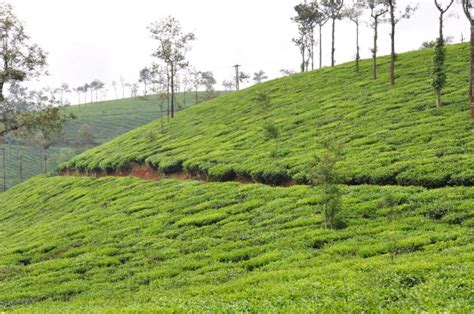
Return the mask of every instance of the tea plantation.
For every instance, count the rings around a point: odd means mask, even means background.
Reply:
[[[376,81],[371,80],[370,71],[371,63],[367,60],[362,63],[361,73],[355,74],[353,63],[293,76],[258,85],[241,92],[227,95],[179,113],[177,118],[162,128],[157,121],[131,132],[95,149],[89,150],[61,167],[111,170],[123,167],[132,161],[147,163],[165,172],[181,169],[205,171],[213,180],[223,180],[237,176],[247,177],[259,182],[274,184],[292,178],[300,182],[307,182],[307,164],[320,148],[317,139],[329,135],[334,136],[344,148],[344,157],[340,167],[345,183],[419,185],[429,187],[474,185],[474,120],[469,119],[469,106],[466,94],[468,71],[468,45],[450,45],[447,51],[448,85],[445,91],[445,106],[436,110],[430,75],[432,51],[428,49],[399,55],[397,73],[399,77],[394,88],[388,84],[388,58],[381,58],[380,79]],[[268,114],[255,99],[261,91],[268,91],[271,98]],[[276,128],[279,135],[275,138],[268,138],[264,129],[269,122]]]
[[[0,195],[0,310],[18,312],[169,312],[312,312],[377,312],[381,311],[466,313],[474,311],[474,212],[473,207],[474,187],[455,187],[430,190],[420,187],[396,187],[360,186],[344,187],[342,216],[348,227],[339,231],[324,229],[321,219],[321,195],[317,189],[305,186],[278,188],[255,184],[223,183],[166,180],[155,182],[129,178],[106,178],[36,177]]]
[[[104,312],[147,313],[375,313],[474,313],[474,122],[469,116],[465,90],[468,64],[468,45],[448,46],[448,85],[443,108],[435,108],[435,97],[430,85],[431,49],[399,55],[397,86],[388,85],[388,58],[381,58],[380,80],[370,80],[370,61],[362,61],[362,72],[356,75],[353,63],[271,81],[197,105],[182,111],[162,127],[157,120],[89,150],[61,165],[60,169],[114,172],[137,164],[145,164],[167,174],[185,171],[203,173],[212,181],[253,181],[263,183],[207,182],[176,180],[147,181],[129,177],[36,177],[0,194],[0,312],[40,313],[49,312],[74,313]],[[336,228],[327,229],[322,214],[327,199],[320,186],[301,185],[274,187],[286,183],[308,183],[311,160],[323,151],[322,139],[331,138],[341,146],[342,154],[336,170],[341,175],[338,187],[342,193]]]
[[[151,95],[146,98],[132,98],[78,105],[67,107],[68,112],[74,114],[76,118],[67,122],[64,129],[64,140],[56,143],[46,153],[39,147],[14,144],[8,145],[0,144],[0,191],[3,191],[3,162],[5,162],[5,187],[7,189],[31,177],[45,172],[44,155],[49,156],[46,165],[46,172],[55,172],[57,165],[69,159],[84,149],[78,146],[79,131],[82,125],[88,125],[93,135],[92,141],[87,147],[96,146],[112,139],[126,132],[160,118],[160,105],[163,101],[159,95]],[[179,104],[178,111],[195,104],[195,93],[178,93],[177,98]],[[198,93],[198,102],[205,96],[203,92]],[[5,161],[3,159],[3,151],[4,147],[6,151]],[[166,116],[166,103],[163,108]],[[215,94],[220,95],[221,91]]]

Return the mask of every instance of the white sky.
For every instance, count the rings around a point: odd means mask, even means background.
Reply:
[[[262,69],[272,78],[279,76],[279,69],[298,69],[300,61],[298,50],[290,40],[297,35],[297,26],[289,20],[295,15],[293,7],[303,0],[91,0],[12,0],[16,13],[25,24],[27,31],[36,43],[49,52],[49,76],[41,78],[39,84],[55,87],[65,82],[74,87],[85,84],[97,78],[105,82],[111,91],[110,83],[123,76],[127,82],[137,82],[138,71],[152,62],[150,55],[154,45],[146,28],[150,23],[171,15],[180,20],[184,30],[194,32],[197,38],[189,55],[189,60],[197,69],[213,71],[219,83],[232,77],[235,63],[243,64],[243,72],[252,73]],[[436,38],[438,31],[438,15],[432,0],[399,0],[400,5],[419,3],[419,9],[413,19],[400,22],[397,29],[397,51],[401,52],[419,48],[422,42]],[[350,60],[355,53],[355,29],[349,21],[337,22],[336,47],[336,59],[338,63]],[[461,33],[468,38],[469,25],[459,5],[450,11],[458,16],[449,18],[445,26],[445,34],[454,37],[454,42],[460,42]],[[361,31],[361,53],[364,58],[370,57],[371,31],[364,26]],[[389,30],[387,24],[380,28],[380,54],[387,54],[389,50]],[[323,41],[324,64],[330,64],[330,27],[328,22]],[[72,94],[71,101],[76,102],[76,97]]]

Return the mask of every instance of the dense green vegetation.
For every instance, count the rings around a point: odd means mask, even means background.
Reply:
[[[312,312],[316,309],[322,312],[377,312],[386,310],[466,313],[473,311],[474,245],[474,213],[473,208],[474,188],[462,187],[429,190],[419,187],[342,186],[342,216],[349,226],[340,230],[329,230],[322,227],[320,190],[305,186],[282,188],[234,183],[205,183],[169,180],[154,182],[130,178],[104,178],[38,177],[0,194],[0,311],[48,312],[54,309],[64,312],[118,311],[215,312]]]
[[[126,132],[160,118],[160,103],[164,101],[157,94],[145,97],[99,102],[91,104],[67,107],[67,111],[74,114],[77,118],[66,123],[64,141],[57,142],[46,154],[42,148],[23,145],[0,145],[0,191],[3,191],[3,163],[2,148],[5,147],[7,154],[5,159],[6,165],[6,187],[9,188],[33,176],[44,173],[44,156],[48,155],[47,170],[55,172],[58,163],[66,161],[83,150],[77,143],[81,126],[88,125],[94,136],[93,142],[88,145],[90,147],[98,145],[110,140]],[[195,103],[195,93],[181,93],[177,95],[178,105],[178,111]],[[205,95],[201,91],[198,95],[198,101],[202,100]],[[20,172],[19,155],[22,155],[22,168]],[[165,116],[166,114],[166,104],[162,104]]]
[[[431,85],[432,50],[428,49],[399,55],[397,63],[397,86],[389,86],[388,73],[389,58],[380,58],[379,79],[373,82],[370,75],[371,61],[361,61],[361,72],[356,74],[352,63],[292,76],[262,84],[206,102],[177,114],[176,118],[163,128],[156,121],[78,156],[62,167],[111,170],[123,167],[132,162],[147,163],[165,172],[183,169],[190,171],[205,171],[213,180],[225,180],[238,176],[249,177],[256,181],[274,184],[291,178],[306,183],[308,163],[321,149],[318,139],[331,133],[343,147],[343,158],[338,167],[343,176],[343,183],[393,184],[438,187],[449,185],[474,185],[474,121],[469,119],[466,91],[469,52],[467,44],[447,46],[447,68],[448,81],[444,91],[444,106],[439,109],[435,107],[436,97]],[[267,111],[256,98],[264,90],[269,91],[271,102]]]

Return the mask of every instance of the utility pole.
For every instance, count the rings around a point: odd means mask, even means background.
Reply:
[[[237,64],[235,65],[234,66],[236,74],[235,78],[236,80],[236,90],[239,91],[240,89],[239,85],[240,81],[239,83],[240,79],[239,81],[240,76],[239,71],[239,67],[242,65]]]

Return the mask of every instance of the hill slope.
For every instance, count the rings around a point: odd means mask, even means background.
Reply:
[[[474,188],[459,187],[428,190],[418,187],[391,187],[361,186],[344,188],[342,215],[348,224],[345,230],[326,230],[321,221],[321,195],[318,190],[304,186],[282,188],[234,183],[204,183],[169,180],[153,182],[129,178],[53,178],[39,177],[22,184],[0,195],[0,309],[24,312],[60,311],[65,312],[125,311],[226,312],[297,312],[318,310],[324,312],[367,312],[384,310],[442,312],[472,312],[474,265],[473,208]]]
[[[67,122],[64,129],[65,133],[64,141],[55,144],[47,153],[46,172],[54,171],[58,165],[84,150],[76,144],[79,137],[79,131],[82,125],[88,125],[93,134],[93,141],[88,147],[97,146],[126,132],[160,118],[160,103],[165,101],[158,95],[150,95],[146,99],[142,97],[99,102],[90,104],[66,107],[67,111],[75,115],[76,119]],[[37,147],[13,144],[9,145],[0,144],[0,191],[3,191],[3,147],[6,151],[5,163],[6,175],[6,184],[7,189],[33,176],[45,173],[44,150]],[[195,93],[178,93],[177,98],[179,105],[177,109],[181,110],[195,104]],[[203,97],[205,93],[199,92],[198,101]],[[166,103],[163,109],[166,115]]]
[[[112,171],[116,169],[125,168],[132,163],[145,163],[166,173],[179,171],[202,172],[214,180],[228,180],[237,176],[275,185],[290,179],[306,183],[308,162],[320,149],[319,139],[331,135],[341,143],[345,152],[339,167],[347,184],[394,184],[439,187],[447,185],[474,185],[474,121],[469,119],[465,88],[468,66],[468,44],[449,46],[447,52],[448,85],[445,90],[445,105],[440,109],[434,108],[435,100],[430,79],[432,50],[425,50],[400,54],[397,66],[397,85],[391,88],[388,83],[388,58],[380,58],[380,79],[374,82],[370,77],[371,62],[367,60],[361,63],[361,73],[355,74],[352,63],[272,81],[204,103],[179,113],[177,118],[163,128],[156,122],[130,132],[106,144],[88,151],[62,166],[62,168]],[[272,100],[267,114],[255,100],[257,94],[267,90]],[[279,137],[273,139],[265,136],[264,129],[278,128]]]

